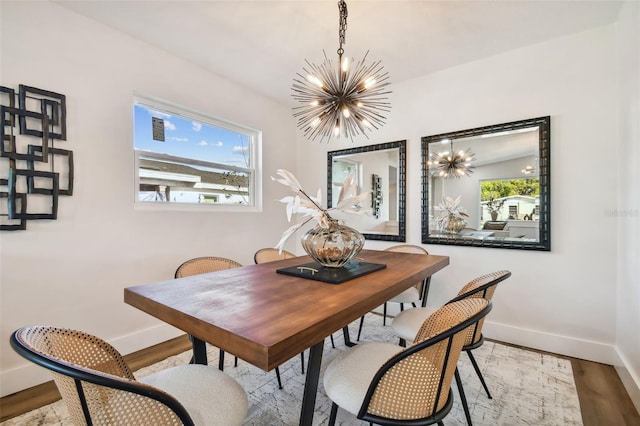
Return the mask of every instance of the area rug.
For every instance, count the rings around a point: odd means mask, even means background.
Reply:
[[[582,425],[579,403],[575,387],[570,361],[556,357],[492,342],[486,341],[474,354],[494,399],[488,399],[466,354],[462,354],[458,365],[474,425],[509,425]],[[249,412],[244,425],[259,426],[292,426],[298,424],[305,377],[301,372],[300,357],[296,357],[280,366],[283,389],[278,389],[275,371],[265,372],[240,360],[237,368],[233,366],[233,356],[226,356],[225,372],[237,379],[249,395]],[[64,404],[60,401],[1,423],[2,426],[25,425],[71,425]],[[361,340],[397,342],[389,326],[383,326],[381,316],[369,314],[366,319]],[[314,425],[327,425],[331,403],[325,395],[321,379],[316,402]],[[191,356],[189,351],[134,372],[137,378],[171,366],[188,363]],[[454,384],[454,406],[443,422],[448,426],[467,425]],[[337,348],[332,348],[330,341],[326,339],[322,365],[322,371],[340,351],[345,350],[341,333],[335,333],[334,338]],[[336,425],[368,425],[343,410],[339,410]],[[209,346],[208,359],[210,364],[217,367],[218,349]],[[350,325],[352,340],[357,333],[357,321]]]

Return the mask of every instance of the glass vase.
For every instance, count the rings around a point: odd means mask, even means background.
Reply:
[[[467,224],[466,220],[456,216],[450,215],[445,226],[445,232],[452,234],[458,234]]]
[[[341,224],[333,218],[329,218],[328,224],[328,228],[324,228],[318,225],[304,234],[301,239],[302,246],[306,253],[322,266],[333,268],[339,268],[344,266],[362,250],[365,240],[364,236],[358,231],[350,227]]]

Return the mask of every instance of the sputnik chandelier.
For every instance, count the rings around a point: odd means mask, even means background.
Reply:
[[[438,153],[430,153],[428,163],[427,163],[432,175],[444,178],[458,178],[464,176],[470,176],[473,172],[471,162],[475,160],[475,154],[471,152],[470,148],[463,150],[453,151],[453,140],[444,140],[443,143],[450,142],[450,151],[446,151]]]
[[[309,68],[303,68],[303,74],[297,73],[298,78],[294,78],[292,89],[292,97],[303,105],[294,108],[294,115],[297,119],[297,125],[309,139],[314,140],[319,136],[321,142],[326,138],[345,136],[351,139],[361,133],[368,138],[365,132],[382,127],[386,118],[381,114],[390,110],[390,105],[385,95],[392,93],[385,88],[389,85],[388,73],[384,72],[380,61],[365,66],[366,55],[357,63],[352,59],[343,57],[348,13],[345,1],[341,0],[338,2],[339,14],[339,42],[337,67],[324,53],[324,62],[318,66],[305,60]]]

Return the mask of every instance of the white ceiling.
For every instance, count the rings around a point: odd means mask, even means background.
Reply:
[[[338,46],[338,13],[337,0],[257,1],[177,1],[50,0],[62,6],[156,46],[260,93],[287,104],[292,104],[291,86],[294,75],[302,70],[306,59],[315,64],[322,62],[323,50],[333,59]],[[550,0],[487,1],[477,0],[465,1],[443,0],[424,1],[390,0],[349,0],[345,54],[358,60],[369,50],[368,62],[379,59],[389,73],[392,84],[436,71],[539,42],[615,22],[621,5],[620,1]]]

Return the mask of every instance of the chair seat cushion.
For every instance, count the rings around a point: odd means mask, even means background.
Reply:
[[[389,302],[402,303],[416,303],[420,302],[420,293],[416,287],[411,287],[396,296],[390,299]]]
[[[401,352],[404,348],[394,344],[379,342],[364,342],[350,348],[340,354],[328,365],[323,378],[323,383],[327,396],[339,406],[353,414],[357,415],[361,407],[368,388],[375,374],[384,363],[395,354]]]
[[[391,326],[395,334],[402,339],[406,340],[408,342],[412,342],[426,319],[438,309],[430,307],[419,307],[406,310],[399,313],[393,320]]]
[[[236,380],[213,367],[202,365],[181,365],[157,372],[139,380],[142,382],[158,388],[172,395],[185,407],[196,425],[218,425],[223,426],[242,425],[248,410],[248,401],[246,393]]]

